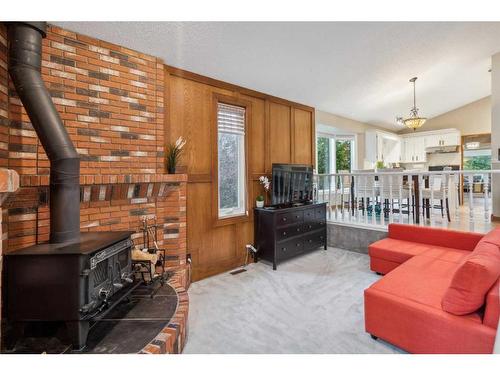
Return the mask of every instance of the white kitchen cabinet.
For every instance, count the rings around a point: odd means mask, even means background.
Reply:
[[[401,151],[402,153],[401,139],[398,135],[375,130],[370,130],[365,132],[365,153],[367,161],[374,164],[378,161],[383,161],[386,165],[390,163],[397,163],[401,161]]]
[[[421,163],[427,161],[427,156],[426,149],[430,147],[453,146],[460,145],[461,142],[460,133],[457,129],[442,129],[444,130],[439,130],[406,134],[402,136],[403,143],[402,162],[407,163]]]
[[[446,129],[444,130],[435,131],[429,132],[425,132],[425,147],[430,147],[451,146],[457,146],[461,144],[460,133],[457,129]]]
[[[425,138],[422,136],[408,136],[403,138],[404,144],[403,156],[404,155],[402,162],[409,163],[417,163],[426,161],[425,142]]]

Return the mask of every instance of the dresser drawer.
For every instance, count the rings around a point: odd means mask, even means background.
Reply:
[[[316,219],[316,208],[310,208],[303,211],[303,218],[304,222],[315,221]]]
[[[315,210],[315,216],[316,220],[319,220],[324,221],[326,218],[326,209],[325,205],[321,205],[323,206],[316,207]]]
[[[302,238],[293,239],[279,243],[276,248],[277,258],[283,260],[281,259],[286,259],[300,253],[304,251],[304,242]]]
[[[290,212],[286,213],[278,214],[277,219],[277,226],[283,226],[302,222],[303,220],[303,213],[302,211],[298,211],[296,212]]]
[[[285,240],[293,236],[299,235],[303,233],[304,232],[304,228],[302,224],[296,224],[298,225],[287,226],[276,230],[276,235],[277,241],[280,241]]]
[[[313,249],[324,245],[325,241],[325,235],[323,230],[319,230],[317,231],[312,233],[305,236],[304,239],[304,248],[307,249]]]
[[[309,221],[311,222],[306,222],[302,225],[303,231],[303,233],[314,231],[321,228],[324,225],[318,221]]]

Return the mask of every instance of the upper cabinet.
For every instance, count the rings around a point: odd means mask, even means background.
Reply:
[[[368,130],[365,134],[365,150],[366,160],[369,162],[374,163],[378,161],[382,161],[386,164],[391,163],[397,163],[401,161],[401,137],[395,134],[376,130]]]
[[[426,161],[425,142],[425,136],[408,136],[403,138],[403,151],[402,155],[401,162],[408,163],[417,163]]]
[[[456,129],[446,129],[442,130],[419,132],[402,135],[403,143],[402,162],[407,163],[415,163],[426,162],[428,148],[434,147],[453,146],[458,146],[461,142],[461,133]]]
[[[460,145],[460,135],[461,135],[459,131],[455,129],[448,129],[440,131],[426,132],[425,139],[425,147],[455,146]]]
[[[392,163],[423,163],[427,161],[427,152],[429,147],[458,146],[461,142],[461,133],[456,129],[439,130],[406,134],[400,136],[392,133],[376,130],[368,130],[365,134],[365,149],[366,161],[373,164],[379,161],[383,161],[385,165]]]

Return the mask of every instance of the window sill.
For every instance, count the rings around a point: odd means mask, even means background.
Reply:
[[[229,216],[221,218],[216,218],[214,222],[214,227],[218,227],[228,225],[249,221],[251,218],[250,212],[246,214],[242,214],[233,216]]]

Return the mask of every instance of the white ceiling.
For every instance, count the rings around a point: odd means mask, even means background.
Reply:
[[[500,51],[500,22],[332,22],[324,23],[288,22],[252,23],[202,22],[54,22],[62,27],[159,57],[167,64],[273,95],[313,106],[321,110],[394,130],[400,129],[395,123],[395,116],[407,116],[412,103],[412,90],[408,80],[417,75],[417,103],[421,115],[430,118],[486,96],[490,94],[490,56]]]

